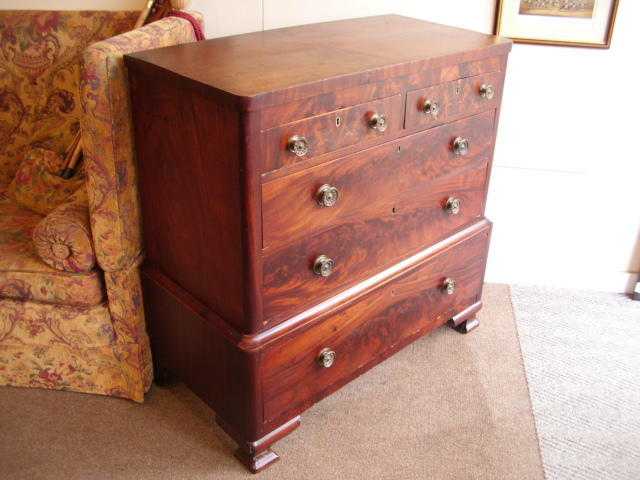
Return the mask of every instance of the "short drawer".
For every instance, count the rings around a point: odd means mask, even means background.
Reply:
[[[394,203],[382,204],[376,215],[366,219],[356,216],[344,220],[340,225],[314,235],[306,236],[281,248],[264,252],[263,272],[263,312],[267,324],[276,324],[374,273],[395,263],[397,259],[424,248],[482,217],[488,165],[486,161],[473,167],[439,179],[432,183],[404,191],[402,196],[396,197]]]
[[[496,108],[499,100],[502,86],[502,72],[485,74],[452,81],[422,89],[408,92],[407,96],[405,125],[407,129],[428,128],[483,111]]]
[[[353,106],[294,122],[267,130],[263,133],[264,171],[270,171],[309,158],[321,155],[347,146],[377,138],[382,139],[392,137],[403,125],[403,99],[401,94],[390,97]]]
[[[389,212],[394,208],[400,208],[403,195],[417,188],[426,189],[431,181],[473,164],[478,164],[490,158],[493,145],[494,121],[494,111],[489,111],[466,119],[416,134],[372,148],[265,183],[262,187],[263,217],[263,248],[271,248],[349,222],[355,218],[362,220]],[[462,154],[456,154],[453,150],[456,137],[468,140],[468,150]]]
[[[377,289],[337,313],[306,329],[294,333],[268,347],[262,356],[262,373],[265,422],[289,418],[299,413],[418,337],[442,325],[455,315],[480,300],[490,229],[488,224],[463,240],[436,253],[413,270]],[[444,288],[447,279],[456,283],[453,292]]]

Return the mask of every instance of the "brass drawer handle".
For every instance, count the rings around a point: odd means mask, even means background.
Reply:
[[[379,132],[383,132],[387,129],[388,123],[384,114],[373,113],[369,118],[368,124],[370,128]]]
[[[451,278],[446,278],[443,282],[442,286],[442,290],[448,295],[451,295],[455,293],[456,287],[456,281]]]
[[[495,89],[493,85],[489,84],[484,84],[480,86],[479,92],[480,96],[484,99],[489,100],[493,99],[495,95]]]
[[[455,197],[449,197],[446,202],[445,207],[445,211],[451,215],[456,215],[460,213],[461,207],[461,203],[462,203],[460,199]]]
[[[337,188],[328,184],[323,184],[318,190],[316,194],[317,203],[322,207],[333,207],[338,201],[340,196],[339,191]]]
[[[441,110],[440,106],[438,102],[427,99],[423,102],[422,111],[427,115],[431,115],[434,119],[438,116]]]
[[[456,137],[453,141],[453,151],[456,155],[461,156],[466,155],[469,151],[470,146],[468,138],[460,137]]]
[[[295,135],[289,138],[287,145],[288,150],[293,153],[298,157],[302,157],[308,154],[309,150],[309,145],[307,139],[303,136]]]
[[[334,363],[336,355],[336,352],[328,348],[323,348],[319,353],[316,359],[317,363],[324,368],[330,368]]]
[[[331,275],[335,266],[335,261],[325,255],[320,255],[314,260],[313,270],[316,275],[324,277],[327,277]]]

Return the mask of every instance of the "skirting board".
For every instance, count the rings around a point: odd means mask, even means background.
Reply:
[[[527,286],[545,286],[609,292],[633,294],[640,280],[640,273],[624,272],[600,272],[588,269],[585,264],[585,271],[574,271],[561,273],[556,271],[549,271],[543,274],[539,272],[526,272],[522,271],[512,272],[492,272],[489,267],[486,277],[486,283],[497,283]]]

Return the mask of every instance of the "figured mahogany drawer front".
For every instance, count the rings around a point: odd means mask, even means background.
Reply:
[[[358,301],[310,328],[293,334],[267,348],[262,357],[262,369],[265,422],[280,418],[289,418],[332,392],[420,335],[440,326],[453,316],[479,300],[490,231],[488,226],[470,237],[431,257],[414,270],[374,291]]]
[[[482,216],[487,168],[486,161],[462,171],[439,179],[429,184],[419,184],[395,197],[395,202],[380,203],[380,208],[376,215],[366,219],[355,216],[346,219],[337,226],[314,235],[306,236],[281,248],[265,252],[263,267],[263,310],[267,324],[275,324],[336,293],[341,289],[383,269],[395,263],[398,259],[432,244]]]
[[[405,125],[407,129],[428,128],[470,115],[484,110],[493,109],[497,106],[500,96],[499,91],[502,87],[502,72],[485,74],[448,82],[423,89],[412,91],[407,94]]]
[[[429,182],[472,164],[482,162],[489,158],[493,143],[494,115],[493,110],[456,122],[413,135],[265,183],[262,187],[263,215],[263,244],[265,248],[274,247],[346,223],[361,221],[391,212],[393,208],[402,210],[403,197],[417,188],[428,189]],[[468,151],[464,154],[456,154],[453,149],[456,138],[468,140]]]
[[[264,172],[274,170],[283,166],[292,164],[307,158],[313,157],[354,144],[377,138],[389,138],[403,126],[403,99],[401,94],[338,110],[266,130],[263,135],[264,157]]]

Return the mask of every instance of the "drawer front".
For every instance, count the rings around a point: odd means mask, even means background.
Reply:
[[[496,72],[452,81],[419,90],[412,91],[407,94],[406,111],[406,129],[429,128],[486,110],[495,109],[498,104],[502,87],[502,72]]]
[[[288,418],[299,413],[419,336],[442,325],[450,318],[479,300],[482,284],[490,231],[489,225],[471,236],[431,257],[412,271],[375,290],[343,310],[302,331],[295,332],[289,337],[271,345],[263,354],[261,368],[263,383],[265,422],[281,418]],[[329,368],[320,365],[320,353],[326,349],[336,353],[333,363]],[[454,279],[456,288],[451,295],[442,288],[446,279]]]
[[[479,165],[437,180],[429,185],[420,185],[405,191],[370,219],[351,218],[338,226],[317,234],[305,237],[282,248],[265,252],[263,268],[263,304],[264,316],[268,324],[278,323],[312,305],[333,295],[343,288],[395,263],[397,259],[419,250],[441,239],[483,216],[487,161]],[[320,267],[327,264],[327,258],[335,263],[329,276],[322,276]],[[456,198],[462,203],[456,215],[449,208],[452,204],[447,200]],[[314,271],[317,264],[320,272]]]
[[[393,208],[405,192],[424,187],[433,180],[489,158],[493,147],[494,111],[488,111],[478,115],[391,142],[263,184],[262,189],[263,213],[263,244],[265,248],[274,247],[351,221],[355,218],[362,220],[386,213]],[[466,155],[455,155],[452,145],[458,136],[469,140],[469,149]]]
[[[267,130],[263,135],[264,159],[264,171],[266,172],[351,145],[377,138],[391,138],[403,125],[403,99],[401,94],[338,110]]]

